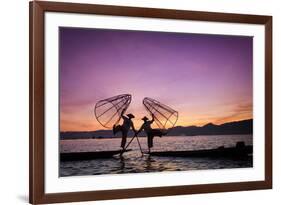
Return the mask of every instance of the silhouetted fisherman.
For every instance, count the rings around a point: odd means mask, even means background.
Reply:
[[[113,128],[113,133],[114,135],[119,132],[123,133],[122,134],[121,146],[124,151],[124,149],[126,144],[127,138],[128,133],[131,127],[132,127],[133,131],[136,132],[132,119],[135,117],[133,114],[127,114],[127,116],[124,115],[125,109],[121,111],[121,116],[123,120],[123,124],[121,125],[114,125]]]
[[[162,130],[158,129],[153,129],[152,130],[151,125],[154,121],[154,116],[152,116],[152,120],[149,120],[146,116],[141,119],[144,121],[144,122],[139,130],[136,134],[136,135],[143,130],[144,130],[147,136],[147,140],[149,152],[150,154],[150,150],[153,146],[153,139],[156,135],[157,136],[161,137],[166,134]]]

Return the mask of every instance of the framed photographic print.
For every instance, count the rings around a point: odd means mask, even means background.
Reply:
[[[267,16],[143,8],[67,3],[32,1],[30,5],[30,203],[50,203],[188,194],[261,189],[270,189],[272,185],[272,16]]]

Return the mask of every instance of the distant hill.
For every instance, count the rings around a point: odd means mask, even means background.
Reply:
[[[114,136],[112,130],[97,130],[95,131],[82,131],[64,132],[60,132],[60,138],[63,139],[91,139],[108,138],[117,138],[121,137],[121,133],[116,134],[116,136]],[[130,130],[128,136],[129,137],[135,136],[132,130]],[[141,133],[138,135],[142,135],[145,133]]]
[[[175,127],[169,131],[169,136],[185,136],[208,135],[215,135],[238,134],[252,134],[253,132],[253,119],[247,119],[249,120],[238,121],[226,123],[220,125],[216,125],[211,123],[209,123],[203,126],[186,126],[188,127],[179,126]],[[98,130],[96,131],[88,131],[66,132],[61,132],[60,134],[60,138],[63,139],[79,139],[100,138],[116,138],[121,137],[120,133],[115,136],[113,135],[112,130]],[[131,137],[135,134],[131,130],[127,136]],[[145,136],[143,132],[139,134],[141,136]]]
[[[250,119],[249,120],[245,120],[241,121],[231,122],[219,125],[217,125],[210,123],[205,125],[201,127],[196,126],[192,126],[184,127],[180,126],[174,127],[171,131],[170,129],[169,135],[173,136],[175,135],[180,136],[184,135],[184,136],[205,135],[215,135],[236,134],[252,134],[253,130],[253,121],[254,120]]]

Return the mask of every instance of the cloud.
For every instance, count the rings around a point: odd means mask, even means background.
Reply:
[[[253,106],[251,101],[251,103],[247,102],[249,103],[245,103],[234,106],[228,115],[223,116],[214,121],[215,124],[220,124],[232,121],[236,121],[241,120],[253,118]]]

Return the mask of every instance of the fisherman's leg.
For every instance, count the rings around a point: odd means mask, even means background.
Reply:
[[[126,143],[126,137],[124,136],[122,136],[121,145],[120,144],[121,148],[125,149],[124,148]]]
[[[153,141],[152,143],[153,138],[152,140],[153,136],[150,134],[148,134],[148,146],[149,152],[150,154],[150,150],[153,145]]]
[[[152,133],[154,136],[158,136],[161,137],[166,134],[166,132],[165,134],[162,130],[158,129],[152,129]]]
[[[161,130],[159,131],[163,134],[161,135],[163,136],[167,135],[168,131],[167,129],[163,129],[165,130]]]
[[[122,130],[122,126],[120,125],[116,125],[118,126],[114,125],[113,128],[113,133],[114,135]]]
[[[123,131],[122,132],[122,138],[121,142],[121,146],[124,150],[126,144],[127,138],[127,132]]]

